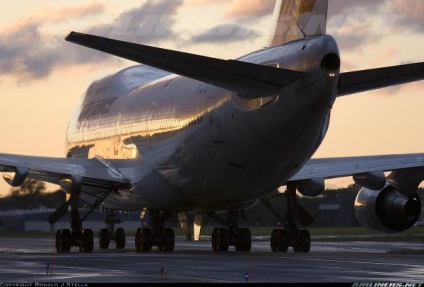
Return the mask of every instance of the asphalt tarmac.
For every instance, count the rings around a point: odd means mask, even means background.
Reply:
[[[127,247],[120,251],[112,248],[108,250],[100,250],[96,241],[94,252],[89,254],[81,253],[74,246],[69,254],[57,254],[54,250],[54,238],[0,238],[0,286],[9,286],[5,283],[60,283],[91,283],[126,283],[149,282],[163,283],[174,282],[199,283],[277,283],[309,282],[328,283],[385,282],[424,283],[424,242],[361,242],[355,241],[313,242],[310,253],[306,254],[294,253],[290,248],[288,253],[274,253],[270,251],[269,242],[264,240],[254,240],[251,252],[236,252],[231,246],[229,252],[213,252],[209,241],[187,242],[182,237],[176,239],[175,251],[171,253],[163,253],[154,248],[150,253],[136,253],[132,237],[127,237]]]

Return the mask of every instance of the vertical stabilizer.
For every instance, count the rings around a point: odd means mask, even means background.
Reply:
[[[328,6],[328,0],[277,0],[274,12],[273,22],[274,26],[268,47],[278,46],[286,43],[304,38],[309,36],[322,35],[326,33]]]

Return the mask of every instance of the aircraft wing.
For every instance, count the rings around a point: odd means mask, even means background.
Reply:
[[[303,75],[303,73],[295,71],[233,60],[224,60],[181,52],[169,50],[126,42],[97,36],[74,32],[71,32],[66,38],[67,41],[140,63],[187,77],[229,90],[236,93],[241,97],[247,99],[252,99],[270,96],[278,94],[280,88],[289,84]]]
[[[87,159],[54,158],[4,154],[0,154],[0,172],[12,172],[16,173],[17,169],[21,174],[26,174],[30,177],[36,179],[59,185],[64,178],[75,177],[81,178],[81,184],[87,186],[104,187],[110,189],[111,187],[127,189],[131,187],[130,181],[123,176],[120,170],[111,163],[99,158]]]
[[[417,63],[413,64],[404,65],[382,68],[344,73],[340,75],[338,91],[338,96],[343,96],[351,94],[363,92],[376,89],[418,81],[424,79],[424,63]]]
[[[407,155],[397,155],[375,156],[356,157],[334,158],[310,159],[305,165],[291,180],[293,181],[317,178],[324,178],[329,179],[350,176],[363,173],[383,171],[391,171],[410,168],[420,167],[424,167],[424,154],[411,154]]]

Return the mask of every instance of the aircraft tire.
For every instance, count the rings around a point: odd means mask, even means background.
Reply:
[[[56,249],[58,253],[66,253],[70,251],[71,247],[71,242],[72,238],[71,233],[69,229],[58,229],[56,233]]]
[[[170,252],[174,250],[175,244],[175,235],[173,229],[169,228],[164,228],[161,233],[160,236],[160,242],[159,247],[158,245],[160,251],[165,251]]]
[[[237,228],[236,247],[236,251],[250,251],[251,249],[252,241],[251,232],[249,228]]]
[[[91,253],[93,250],[94,245],[93,232],[91,229],[83,229],[81,236],[82,241],[79,247],[80,252],[89,253]]]
[[[117,249],[124,249],[126,244],[126,240],[125,231],[123,228],[118,228],[115,233],[115,244]]]
[[[101,229],[99,233],[99,243],[100,249],[108,249],[109,247],[110,238],[109,237],[109,233],[108,229],[104,228],[105,229]]]

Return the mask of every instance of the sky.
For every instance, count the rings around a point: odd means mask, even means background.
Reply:
[[[122,69],[135,63],[106,55],[63,41],[69,32],[76,31],[224,59],[234,58],[266,46],[270,31],[274,0],[172,0],[128,1],[46,0],[17,0],[3,5],[0,20],[0,113],[1,131],[0,152],[4,153],[58,157],[65,157],[65,138],[68,121],[77,102],[93,80]],[[424,152],[424,81],[396,87],[339,98],[334,106],[330,128],[326,139],[314,157],[336,157],[389,154],[418,153]],[[424,1],[406,0],[330,0],[327,33],[333,36],[339,44],[343,72],[424,61]],[[351,183],[351,179],[328,181],[329,187],[343,187]],[[9,187],[1,181],[0,195],[9,193]],[[58,188],[48,185],[50,190]]]

